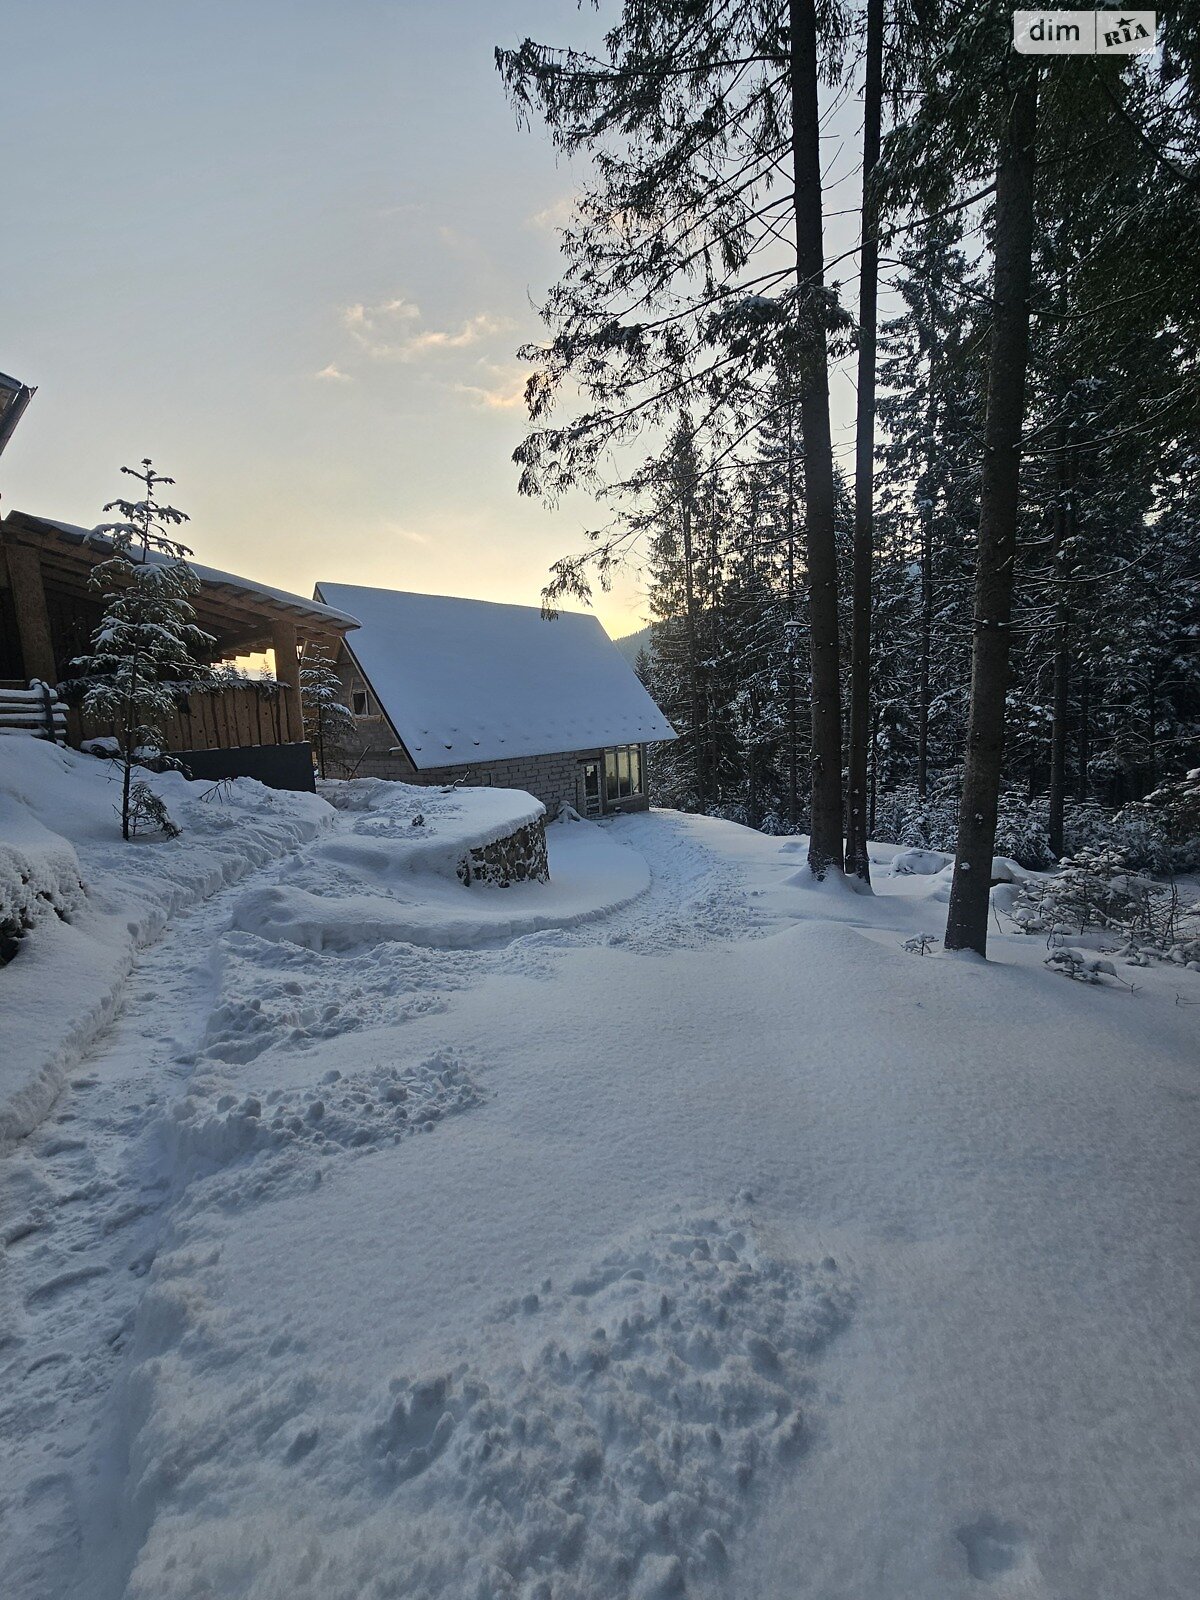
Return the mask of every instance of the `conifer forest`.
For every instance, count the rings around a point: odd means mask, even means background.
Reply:
[[[867,837],[958,852],[947,945],[984,950],[989,872],[970,868],[1000,854],[1043,868],[1079,849],[1117,843],[1153,866],[1192,865],[1200,726],[1200,424],[1197,358],[1200,293],[1200,15],[1183,7],[1162,21],[1158,54],[1024,55],[1013,50],[1011,13],[988,3],[842,4],[626,0],[597,54],[529,41],[496,57],[518,117],[548,134],[585,176],[563,239],[564,272],[543,307],[547,339],[527,347],[530,432],[516,453],[522,491],[551,500],[580,487],[596,492],[604,517],[584,545],[555,564],[545,602],[589,597],[627,562],[645,574],[651,622],[637,669],[682,736],[651,767],[656,802],[810,837],[809,866],[869,877]],[[831,426],[831,373],[854,384],[854,419]],[[851,116],[851,150],[826,130]],[[850,247],[830,257],[850,218]]]

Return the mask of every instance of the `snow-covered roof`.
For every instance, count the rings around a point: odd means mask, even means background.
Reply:
[[[674,739],[676,734],[593,614],[564,612],[546,621],[537,608],[323,582],[316,587],[318,599],[356,615],[361,628],[345,642],[417,769]]]
[[[324,604],[271,586],[198,563],[189,557],[188,566],[202,584],[218,588],[229,587],[276,603],[310,621],[327,623],[332,631],[340,632],[358,624],[355,617]],[[14,510],[8,519],[18,531],[23,527],[51,532],[62,537],[66,543],[102,551],[112,550],[112,539],[93,529]],[[148,557],[150,564],[158,564],[170,558],[152,550]]]

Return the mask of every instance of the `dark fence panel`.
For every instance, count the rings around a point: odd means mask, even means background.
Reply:
[[[182,762],[186,773],[197,780],[215,780],[239,777],[253,778],[274,789],[315,792],[315,779],[311,746],[308,742],[172,752],[176,759]]]

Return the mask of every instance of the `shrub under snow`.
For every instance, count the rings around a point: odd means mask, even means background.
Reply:
[[[1123,954],[1136,961],[1155,955],[1189,963],[1200,959],[1200,932],[1194,926],[1195,908],[1183,907],[1175,884],[1164,884],[1133,868],[1119,851],[1107,847],[1081,850],[1048,879],[1021,884],[1010,913],[1023,932],[1076,937],[1095,930],[1120,939]]]
[[[1190,871],[1200,868],[1200,767],[1188,772],[1183,778],[1166,783],[1145,798],[1124,807],[1113,820],[1117,835],[1123,835],[1131,854],[1157,872]]]
[[[19,939],[41,919],[54,914],[68,921],[86,898],[75,851],[65,839],[49,830],[13,795],[0,794],[0,965],[14,957]]]

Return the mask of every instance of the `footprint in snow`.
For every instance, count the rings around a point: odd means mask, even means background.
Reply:
[[[819,1266],[776,1258],[759,1245],[746,1218],[682,1215],[616,1247],[558,1292],[549,1281],[500,1305],[492,1324],[517,1336],[454,1347],[453,1369],[419,1379],[398,1378],[361,1440],[383,1493],[403,1496],[405,1540],[392,1577],[407,1600],[442,1600],[450,1593],[497,1600],[661,1600],[711,1590],[732,1538],[744,1525],[754,1487],[797,1461],[818,1427],[810,1362],[849,1320],[855,1292],[831,1259]],[[467,1576],[477,1569],[504,1576],[478,1588]],[[422,1553],[437,1547],[436,1571]]]
[[[398,1482],[415,1476],[423,1471],[440,1455],[453,1431],[456,1419],[447,1399],[451,1381],[449,1375],[438,1375],[409,1386],[395,1385],[397,1396],[385,1423],[370,1432],[369,1437],[382,1454],[386,1471]]]
[[[969,1573],[974,1578],[987,1581],[992,1581],[1013,1570],[1023,1561],[1025,1554],[1025,1541],[1021,1529],[1014,1523],[1001,1520],[990,1514],[985,1514],[972,1523],[962,1525],[955,1531],[955,1536],[964,1549]]]

